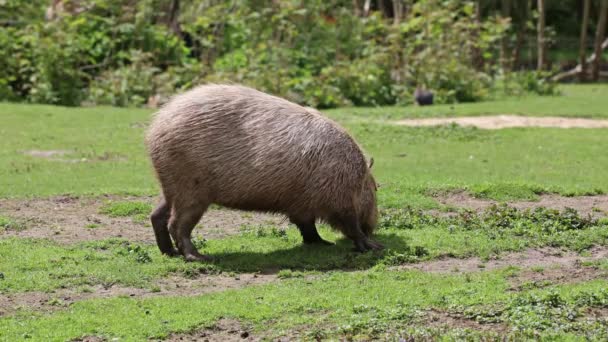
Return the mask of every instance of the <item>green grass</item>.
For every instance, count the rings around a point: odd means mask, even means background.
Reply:
[[[477,116],[484,115],[512,114],[530,116],[553,116],[576,117],[604,119],[608,117],[608,84],[588,84],[586,85],[563,85],[558,88],[561,92],[561,96],[527,96],[516,98],[511,98],[494,101],[429,106],[423,107],[417,106],[395,107],[355,108],[346,108],[327,111],[329,115],[342,120],[379,119],[397,119],[431,117]]]
[[[178,258],[162,257],[155,245],[113,239],[64,245],[47,240],[7,237],[0,238],[0,295],[21,296],[36,291],[49,293],[49,305],[57,305],[53,312],[24,307],[0,318],[0,340],[41,340],[62,341],[91,336],[129,341],[163,338],[174,332],[188,332],[211,326],[221,318],[235,319],[254,329],[253,334],[269,338],[286,334],[294,339],[373,339],[500,340],[507,333],[511,339],[582,340],[607,340],[608,323],[588,315],[590,310],[605,310],[608,306],[608,282],[604,279],[557,285],[548,280],[512,285],[521,272],[516,266],[489,272],[482,261],[478,272],[447,275],[402,270],[403,265],[448,257],[478,257],[483,260],[530,248],[553,247],[588,255],[594,246],[608,246],[608,219],[591,220],[571,211],[517,211],[504,206],[492,207],[481,213],[457,212],[448,217],[434,216],[418,209],[438,207],[431,195],[464,188],[476,196],[501,200],[533,199],[545,191],[571,195],[608,192],[607,130],[521,128],[490,131],[453,126],[418,128],[394,126],[386,121],[408,117],[497,114],[554,115],[608,119],[608,85],[562,86],[563,96],[518,98],[485,103],[427,107],[345,108],[326,112],[343,124],[375,159],[374,172],[381,186],[378,198],[383,209],[376,238],[387,247],[384,251],[361,254],[354,252],[352,242],[321,224],[320,234],[337,245],[330,247],[303,245],[296,228],[244,227],[242,233],[215,240],[194,239],[197,247],[215,260],[208,263],[187,263]],[[150,195],[158,191],[143,145],[143,131],[151,110],[106,108],[68,108],[48,106],[0,104],[0,197],[37,197],[68,193],[78,195],[117,194]],[[129,286],[160,293],[163,278],[198,280],[201,275],[236,274],[243,272],[275,273],[278,279],[273,283],[190,297],[171,294],[152,298],[117,297],[77,301],[69,306],[52,294],[61,289],[89,292],[96,286]],[[153,207],[142,200],[112,201],[105,203],[98,213],[112,217],[128,217],[138,220],[149,214]],[[429,310],[480,323],[492,322],[505,325],[509,330],[487,332],[434,325]],[[0,231],[27,228],[17,219],[0,215]],[[63,150],[69,153],[45,158],[26,155],[27,150]],[[605,259],[582,263],[596,272],[608,271]],[[95,230],[98,225],[92,222],[81,228]],[[538,266],[531,270],[541,272],[545,267]]]
[[[573,325],[559,310],[572,309],[576,318],[587,307],[601,307],[608,296],[605,289],[608,283],[602,280],[517,293],[510,292],[506,276],[513,272],[488,272],[464,275],[436,275],[413,271],[387,272],[375,271],[344,273],[330,273],[317,280],[293,279],[274,284],[253,287],[194,297],[160,297],[140,300],[125,297],[100,300],[88,300],[75,303],[67,309],[50,314],[26,313],[0,318],[0,338],[7,340],[66,340],[90,335],[129,340],[141,340],[166,337],[170,332],[188,332],[211,324],[221,318],[234,318],[272,335],[293,328],[303,327],[308,338],[346,336],[361,338],[386,336],[424,323],[422,310],[430,308],[448,311],[460,311],[469,315],[475,310],[479,319],[491,317],[495,320],[504,321],[520,331],[513,336],[544,336],[559,333],[586,335],[577,328],[587,327],[589,338],[599,340],[607,334],[606,326],[592,331],[593,323]],[[571,324],[554,326],[564,321]]]
[[[26,229],[25,225],[23,223],[6,216],[0,215],[0,233],[4,230],[10,230],[17,231]]]
[[[207,264],[185,263],[179,259],[162,257],[154,245],[134,244],[119,240],[112,240],[61,246],[49,241],[8,238],[0,240],[0,269],[5,274],[0,284],[0,292],[52,291],[58,288],[79,286],[116,284],[127,286],[151,288],[159,278],[172,274],[194,277],[200,273],[235,272],[278,272],[281,277],[286,278],[303,276],[300,272],[368,269],[376,267],[382,268],[450,256],[455,257],[477,256],[486,259],[506,252],[546,246],[559,247],[582,252],[596,245],[608,244],[608,226],[604,223],[580,217],[573,212],[560,213],[548,210],[520,211],[498,206],[478,215],[465,212],[453,217],[438,218],[418,211],[392,211],[384,214],[376,238],[388,248],[384,251],[364,254],[354,252],[352,242],[322,225],[321,233],[325,239],[336,242],[336,246],[304,246],[296,229],[280,230],[273,227],[249,229],[240,234],[216,240],[194,240],[197,247],[204,253],[213,257],[215,261]]]
[[[105,214],[111,217],[125,217],[143,215],[147,215],[151,212],[152,208],[151,204],[145,202],[135,201],[119,201],[115,202],[111,201],[102,206],[99,213]]]
[[[383,121],[387,118],[456,115],[478,115],[490,113],[520,113],[528,115],[559,115],[583,117],[608,117],[608,90],[607,86],[593,85],[563,86],[564,97],[530,97],[493,102],[449,106],[364,108],[331,110],[326,113],[342,122],[376,161],[374,172],[382,186],[379,194],[381,206],[402,207],[409,204],[420,207],[436,207],[436,202],[427,195],[437,190],[467,189],[479,196],[498,199],[533,198],[540,192],[557,192],[569,195],[608,192],[608,157],[604,150],[608,137],[602,129],[511,129],[488,131],[457,127],[417,128],[392,126]],[[4,142],[0,148],[0,197],[22,197],[64,194],[123,194],[146,195],[158,194],[157,185],[143,146],[143,127],[149,120],[151,110],[106,108],[72,108],[32,105],[0,104],[0,131]],[[47,158],[34,157],[23,153],[30,150],[63,150],[71,152],[61,157]]]

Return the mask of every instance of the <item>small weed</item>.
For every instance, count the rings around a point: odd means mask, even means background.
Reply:
[[[543,273],[544,271],[544,267],[540,266],[534,266],[530,269],[534,272],[539,273]]]
[[[25,224],[5,216],[0,216],[0,231],[3,230],[9,230],[18,231],[25,230],[26,228]]]
[[[118,251],[117,254],[122,255],[130,255],[134,256],[136,261],[140,263],[148,263],[152,261],[152,259],[148,252],[142,246],[133,244],[129,244],[125,248]]]
[[[63,306],[64,304],[64,303],[61,299],[54,297],[50,299],[49,299],[46,304],[52,306]]]
[[[279,271],[277,275],[280,279],[299,278],[303,278],[305,274],[305,273],[298,271],[294,271],[287,269],[289,270],[283,270]]]
[[[94,229],[100,227],[100,225],[95,223],[90,223],[85,226],[85,227],[89,229]]]
[[[389,266],[395,266],[403,264],[417,262],[424,259],[424,257],[428,256],[429,254],[428,250],[424,247],[420,246],[416,246],[412,247],[408,246],[405,251],[399,252],[393,251],[391,250],[387,252],[387,254],[382,261],[382,264]]]
[[[109,202],[101,208],[100,211],[101,214],[105,214],[111,217],[132,217],[139,218],[147,216],[152,210],[152,205],[148,203],[144,202]]]
[[[92,288],[88,286],[82,286],[78,288],[78,292],[83,293],[91,293],[93,292],[93,288]]]
[[[272,226],[270,229],[269,229],[265,227],[261,226],[256,229],[255,233],[257,237],[266,237],[270,236],[271,237],[280,238],[286,240],[288,239],[288,235],[286,231],[286,230]]]

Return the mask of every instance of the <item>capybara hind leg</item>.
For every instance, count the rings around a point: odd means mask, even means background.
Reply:
[[[332,225],[336,225],[347,237],[353,241],[356,250],[360,252],[365,252],[371,250],[380,250],[384,248],[383,245],[370,239],[364,234],[362,230],[359,222],[356,218],[349,216],[338,216],[331,220]]]
[[[168,229],[168,222],[170,217],[171,207],[169,203],[163,198],[160,203],[153,212],[150,217],[158,247],[163,254],[173,256],[178,254],[177,250],[174,248]]]
[[[323,239],[319,234],[316,227],[314,219],[304,220],[300,220],[292,218],[291,217],[290,221],[297,226],[302,236],[304,244],[313,244],[330,245],[334,244]]]
[[[210,261],[209,257],[200,254],[192,242],[191,237],[192,231],[200,219],[206,207],[197,207],[193,207],[180,209],[175,207],[171,218],[170,229],[175,240],[179,251],[187,261]]]

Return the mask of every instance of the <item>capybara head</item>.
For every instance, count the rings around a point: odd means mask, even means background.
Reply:
[[[371,236],[377,225],[378,213],[377,206],[376,193],[378,186],[371,172],[371,168],[373,165],[373,159],[371,159],[369,165],[368,172],[362,186],[363,186],[360,207],[360,220],[362,229],[366,236]]]

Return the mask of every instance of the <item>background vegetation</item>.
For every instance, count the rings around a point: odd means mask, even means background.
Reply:
[[[267,1],[113,0],[4,0],[0,8],[0,100],[66,105],[103,104],[118,106],[158,105],[175,92],[203,82],[234,82],[245,83],[303,104],[321,107],[409,104],[416,86],[435,90],[437,102],[464,102],[530,92],[545,94],[554,92],[545,72],[514,72],[537,67],[536,26],[540,1],[396,0],[392,1],[310,0]],[[572,45],[577,44],[582,6],[581,1],[548,1],[544,15],[547,24],[541,42],[549,51],[538,69],[564,68],[577,59]],[[591,38],[599,20],[592,14],[585,29]],[[591,1],[591,13],[601,13],[599,1]]]

